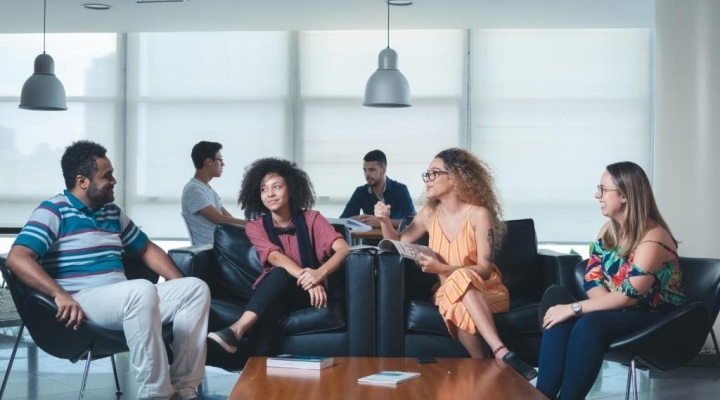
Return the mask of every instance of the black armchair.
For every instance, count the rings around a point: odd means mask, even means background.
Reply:
[[[710,333],[716,352],[720,358],[716,336],[712,328],[720,309],[720,260],[716,259],[679,257],[679,263],[682,268],[682,286],[687,300],[687,304],[648,327],[619,339],[610,344],[604,359],[629,365],[626,393],[627,399],[632,386],[635,400],[637,398],[636,363],[638,362],[657,371],[667,371],[684,365],[696,356],[703,346]],[[563,273],[565,286],[576,299],[586,299],[587,296],[583,289],[585,270],[588,260],[583,260],[572,269]]]
[[[123,331],[109,330],[86,320],[78,330],[66,328],[63,322],[57,321],[56,317],[58,309],[53,299],[32,289],[15,277],[11,270],[6,267],[6,257],[0,255],[0,270],[7,285],[22,321],[0,391],[0,400],[5,389],[23,331],[26,326],[36,345],[44,351],[53,356],[74,362],[84,358],[86,364],[82,380],[79,398],[83,398],[91,361],[107,357],[111,358],[118,396],[122,394],[115,365],[114,354],[129,351]],[[154,283],[158,282],[159,276],[148,268],[138,258],[124,255],[123,262],[127,279],[147,279]],[[163,338],[166,344],[168,362],[172,363],[173,354],[171,344],[173,340],[172,324],[165,324],[163,328]]]
[[[366,300],[374,294],[375,279],[373,265],[368,261],[364,263],[354,263],[352,268],[343,265],[329,277],[328,295],[330,300],[327,308],[321,309],[309,308],[296,311],[284,316],[279,326],[279,342],[276,347],[280,352],[301,355],[338,356],[373,356],[375,351],[375,321],[374,308],[368,308]],[[245,227],[233,224],[221,223],[216,227],[213,245],[193,246],[170,250],[169,255],[184,276],[194,276],[204,280],[211,289],[211,304],[209,320],[209,331],[215,331],[231,325],[240,317],[252,293],[252,285],[263,269],[254,248],[245,233]],[[241,369],[249,356],[255,354],[253,329],[242,338],[237,354],[229,355],[210,346],[208,350],[207,364],[228,369]],[[333,226],[349,240],[349,234],[343,225]],[[351,254],[347,260],[360,256]]]
[[[378,280],[378,355],[390,357],[406,356],[470,357],[460,342],[451,338],[437,308],[431,300],[431,289],[437,280],[435,275],[423,273],[413,261],[403,259],[393,253],[379,253],[377,258]],[[509,311],[495,314],[495,323],[504,343],[531,364],[537,365],[541,338],[541,329],[537,322],[538,305],[545,289],[560,280],[560,271],[570,268],[580,260],[578,256],[544,251],[538,252],[534,224],[531,219],[507,221],[507,231],[502,250],[496,255],[496,262],[503,276],[503,282],[509,289],[511,302]]]

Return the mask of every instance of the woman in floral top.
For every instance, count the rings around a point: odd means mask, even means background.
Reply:
[[[678,262],[677,243],[658,210],[648,178],[639,166],[630,161],[608,165],[602,177],[595,196],[599,201],[602,214],[609,218],[600,231],[596,242],[591,245],[591,254],[586,270],[584,288],[588,296],[587,300],[577,301],[559,286],[550,287],[543,298],[541,310],[547,308],[542,321],[544,332],[541,348],[537,388],[551,399],[584,399],[590,390],[600,370],[606,349],[612,341],[651,324],[685,301],[681,288],[681,269]]]

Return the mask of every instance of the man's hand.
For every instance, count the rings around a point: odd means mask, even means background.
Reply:
[[[303,290],[309,291],[311,288],[319,286],[325,278],[325,275],[323,271],[319,269],[303,268],[298,277],[297,281],[297,285],[303,288]]]
[[[66,322],[66,327],[76,330],[79,328],[85,318],[84,312],[79,304],[75,299],[66,292],[62,292],[54,297],[54,300],[58,308],[58,312],[55,318],[59,321]]]
[[[364,214],[363,214],[355,216],[351,218],[359,221],[363,223],[371,226],[376,228],[381,226],[380,225],[380,220],[376,217],[372,215]]]
[[[374,216],[381,222],[385,222],[390,220],[391,210],[391,206],[379,201],[374,207]]]
[[[311,305],[316,308],[322,308],[327,307],[327,295],[325,289],[322,285],[318,285],[313,287],[308,290],[310,297]]]

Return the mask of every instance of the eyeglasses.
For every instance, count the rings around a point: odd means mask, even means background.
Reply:
[[[423,172],[421,175],[424,182],[434,181],[439,175],[447,175],[450,173],[447,171],[434,170],[427,172]]]
[[[215,161],[220,161],[218,162],[224,163],[223,158],[211,158]]]
[[[606,188],[602,185],[598,185],[597,188],[597,192],[600,192],[600,197],[602,197],[607,193],[605,192],[612,191],[619,192],[619,190],[617,189],[610,189]]]

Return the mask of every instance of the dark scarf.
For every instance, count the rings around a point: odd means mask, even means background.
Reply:
[[[292,216],[292,220],[294,227],[290,227],[282,228],[273,226],[273,222],[271,214],[267,213],[263,215],[263,226],[271,242],[285,250],[280,241],[278,235],[285,234],[296,234],[301,260],[301,267],[318,268],[320,264],[310,238],[309,232],[304,212],[300,211]]]

